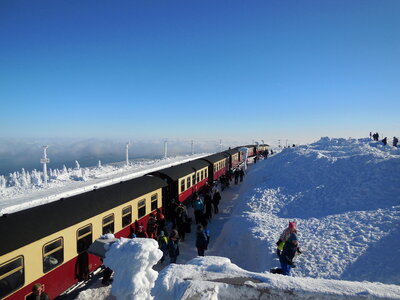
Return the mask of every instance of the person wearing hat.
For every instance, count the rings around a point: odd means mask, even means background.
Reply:
[[[167,254],[168,244],[168,240],[164,233],[164,231],[160,231],[160,234],[157,239],[159,245],[159,249],[163,252],[163,255],[160,261],[162,263],[164,262],[166,254]]]
[[[284,245],[281,255],[279,257],[280,262],[282,271],[282,275],[290,275],[291,268],[295,267],[293,261],[294,258],[297,253],[301,253],[296,233],[294,232],[289,235],[289,236],[287,240]]]
[[[297,233],[296,223],[292,221],[290,221],[288,226],[283,232],[280,236],[280,237],[277,243],[276,242],[277,248],[277,252],[278,258],[281,254],[285,243],[286,242],[291,234],[292,233]]]
[[[42,285],[43,284],[37,283],[32,286],[32,292],[27,298],[26,296],[26,300],[50,300],[50,299],[47,293],[44,292],[44,286]]]

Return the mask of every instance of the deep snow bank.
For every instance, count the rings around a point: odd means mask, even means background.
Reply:
[[[400,287],[395,285],[386,285],[377,283],[340,281],[308,278],[296,278],[278,275],[254,273],[246,271],[233,264],[226,257],[199,257],[190,261],[185,265],[171,265],[160,273],[152,292],[155,299],[228,299],[232,300],[239,299],[361,299],[397,299],[400,295]]]
[[[281,153],[254,166],[241,190],[232,218],[225,226],[220,238],[214,246],[215,254],[229,257],[233,262],[246,269],[259,272],[267,271],[271,268],[279,265],[275,253],[275,243],[290,219],[298,223],[299,235],[304,253],[298,257],[297,268],[293,271],[296,276],[320,278],[376,281],[400,284],[400,262],[397,258],[400,245],[400,149],[363,139],[334,139],[324,138],[314,144],[292,148],[284,149]]]

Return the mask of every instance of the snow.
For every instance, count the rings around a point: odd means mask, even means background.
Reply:
[[[400,180],[400,149],[366,139],[337,139],[323,138],[317,142],[309,145],[285,149],[280,153],[249,167],[243,183],[223,191],[219,215],[214,215],[208,227],[211,233],[211,241],[205,257],[197,257],[194,229],[180,245],[178,264],[158,263],[152,268],[159,273],[153,288],[150,279],[155,278],[155,273],[147,273],[158,257],[154,242],[141,246],[137,244],[148,240],[136,239],[120,239],[119,243],[130,256],[121,255],[120,263],[114,255],[116,273],[112,287],[90,288],[80,294],[77,299],[139,299],[136,293],[142,288],[143,297],[158,299],[315,299],[400,299]],[[297,224],[299,241],[303,253],[297,257],[296,268],[292,270],[292,276],[285,276],[269,273],[270,268],[280,266],[275,254],[277,238],[293,219]],[[188,209],[189,214],[193,214],[193,208]],[[135,281],[135,288],[130,284]],[[141,255],[146,261],[140,260]]]
[[[8,180],[12,184],[4,185],[0,184],[0,215],[7,214],[37,206],[92,190],[98,188],[139,177],[152,172],[209,155],[205,153],[192,155],[180,156],[171,158],[152,160],[141,160],[131,161],[129,166],[122,164],[116,164],[102,165],[99,161],[99,166],[90,168],[81,168],[76,161],[76,168],[72,169],[68,169],[64,166],[63,170],[50,170],[50,179],[46,187],[42,182],[43,173],[35,170],[30,174],[23,169],[21,173],[13,172]],[[4,184],[6,180],[4,176],[0,176]]]

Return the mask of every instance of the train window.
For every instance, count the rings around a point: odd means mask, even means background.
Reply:
[[[56,267],[62,263],[64,259],[64,255],[63,238],[60,238],[56,240],[44,245],[43,250],[43,271],[44,273],[48,272]]]
[[[181,192],[185,191],[185,179],[182,179],[181,182]]]
[[[131,224],[132,222],[132,206],[129,206],[122,209],[122,227],[125,227]]]
[[[215,164],[213,167],[213,172],[215,173],[217,170],[217,166]]]
[[[114,213],[103,218],[102,223],[102,234],[114,233]]]
[[[156,210],[158,207],[158,196],[159,195],[155,194],[151,196],[151,211]]]
[[[22,255],[16,258],[4,263],[0,267],[0,298],[2,298],[16,290],[24,285],[24,261]]]
[[[201,175],[202,181],[205,177],[205,170],[202,170]]]
[[[87,250],[92,243],[92,225],[90,224],[77,230],[77,253],[81,253]]]
[[[138,206],[138,217],[139,219],[146,215],[146,203],[144,198],[143,200],[139,201]]]
[[[205,174],[204,178],[208,177],[208,171],[209,170],[205,169]]]
[[[195,179],[196,181],[196,177],[194,173],[192,176],[192,184],[194,185],[196,183]]]
[[[200,172],[197,172],[196,177],[197,182],[200,182]]]
[[[186,189],[190,189],[189,188],[191,185],[191,177],[189,177],[191,176],[187,177],[186,181],[187,179]]]

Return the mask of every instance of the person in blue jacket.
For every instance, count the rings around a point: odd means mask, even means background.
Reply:
[[[198,251],[198,255],[200,256],[204,256],[205,250],[207,250],[209,240],[208,237],[204,231],[203,227],[202,225],[198,225],[197,228],[196,243],[196,247]]]

